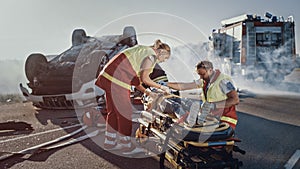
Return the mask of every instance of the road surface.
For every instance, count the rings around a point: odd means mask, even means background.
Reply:
[[[300,93],[297,88],[291,92],[287,91],[279,92],[276,89],[270,92],[254,92],[247,90],[243,91],[240,95],[241,102],[237,107],[239,120],[236,131],[236,136],[243,141],[237,145],[246,151],[246,155],[242,155],[236,154],[235,157],[239,158],[244,164],[243,169],[279,169],[283,168],[294,169],[300,169],[300,107]],[[72,110],[43,110],[37,109],[29,103],[2,103],[0,106],[0,151],[18,151],[28,147],[42,143],[69,133],[79,128],[78,113]],[[145,158],[127,158],[118,156],[104,150],[97,144],[103,140],[103,133],[98,136],[81,142],[80,143],[32,155],[19,155],[0,162],[0,168],[23,169],[79,169],[88,168],[119,169],[152,169],[159,168],[159,162],[157,156]],[[8,130],[9,127],[14,130]]]

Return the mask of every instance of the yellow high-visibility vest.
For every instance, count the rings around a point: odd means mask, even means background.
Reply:
[[[123,52],[129,61],[133,69],[136,73],[137,76],[140,77],[141,66],[144,59],[149,56],[156,55],[155,51],[150,47],[148,46],[137,45],[135,46],[127,49],[123,51]],[[110,75],[103,70],[101,73],[102,76],[114,83],[120,86],[129,90],[131,89],[131,85],[124,82]],[[150,73],[152,72],[155,66],[155,62],[156,64],[157,62],[156,60],[150,68],[151,69]]]
[[[122,52],[126,55],[126,56],[131,64],[138,77],[140,77],[141,66],[143,61],[146,57],[154,55],[155,57],[156,55],[156,54],[154,50],[151,47],[147,46],[140,45],[136,45],[135,47],[129,48]],[[150,73],[153,71],[155,64],[156,63],[154,63],[151,68],[151,72]]]
[[[204,91],[202,94],[202,99],[203,101],[214,102],[222,101],[227,99],[228,98],[226,94],[223,93],[220,87],[220,82],[224,79],[228,79],[228,80],[232,79],[228,76],[224,74],[220,74],[216,81],[210,84],[210,86],[207,92],[207,101],[204,95]],[[237,124],[237,119],[232,118],[225,115],[222,115],[220,120],[226,122],[231,123],[235,125]],[[203,87],[203,84],[202,85]]]
[[[230,80],[230,77],[226,75],[221,73],[217,79],[212,83],[211,83],[207,92],[207,101],[204,95],[204,91],[202,94],[202,99],[203,101],[214,102],[222,101],[227,99],[227,95],[223,93],[221,89],[220,88],[220,83],[223,79],[227,79]],[[203,84],[202,85],[203,87]]]

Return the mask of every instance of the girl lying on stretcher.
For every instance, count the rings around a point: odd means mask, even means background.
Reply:
[[[155,99],[151,99],[150,97],[144,99],[145,110],[147,110],[159,112],[167,114],[174,119],[175,119],[176,123],[182,123],[189,127],[200,127],[204,125],[207,120],[211,115],[207,111],[202,113],[201,108],[203,106],[203,102],[200,100],[196,100],[188,98],[181,98],[176,95],[171,94],[171,95],[158,94],[158,95]]]

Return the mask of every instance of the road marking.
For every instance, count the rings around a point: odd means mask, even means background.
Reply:
[[[54,129],[42,132],[33,134],[20,137],[18,137],[10,139],[0,141],[0,144],[3,143],[16,140],[29,137],[35,136],[48,133],[57,131],[71,128],[81,126],[81,124],[75,124],[77,125],[67,126],[68,127]]]
[[[300,157],[300,150],[296,150],[296,151],[288,161],[285,165],[285,167],[284,165],[285,169],[292,169],[293,167],[299,159]]]

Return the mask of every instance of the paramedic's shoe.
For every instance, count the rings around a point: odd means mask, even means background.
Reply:
[[[126,155],[131,155],[140,153],[144,153],[145,151],[145,149],[137,147],[136,148],[128,152],[124,152],[121,154]]]
[[[119,144],[116,145],[116,146],[109,148],[104,147],[103,149],[107,151],[114,151],[123,149],[123,147]]]

